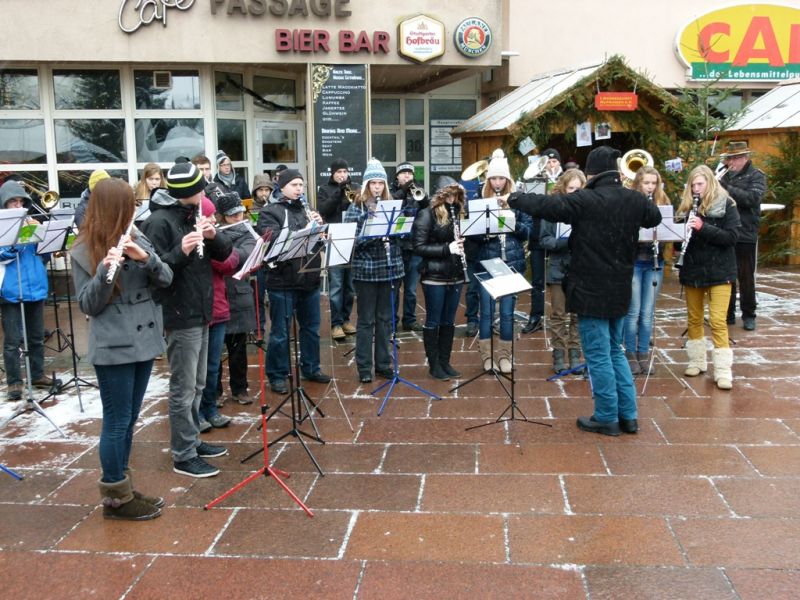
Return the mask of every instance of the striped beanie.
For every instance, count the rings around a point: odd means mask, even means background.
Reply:
[[[178,163],[172,166],[167,173],[166,178],[167,189],[172,197],[179,199],[189,198],[203,191],[207,183],[203,177],[202,173],[194,164],[190,163]]]

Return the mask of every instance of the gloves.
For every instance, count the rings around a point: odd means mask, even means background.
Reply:
[[[452,241],[448,246],[449,250],[452,255],[463,255],[463,249],[458,241]]]

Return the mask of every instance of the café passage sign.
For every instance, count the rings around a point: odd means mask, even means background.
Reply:
[[[353,180],[360,181],[367,159],[367,148],[366,143],[368,135],[367,112],[368,102],[367,65],[336,65],[314,64],[311,69],[312,102],[313,106],[315,172],[316,178],[314,190],[328,181],[330,175],[329,166],[334,158],[344,158],[348,162]]]
[[[689,79],[696,80],[755,81],[779,81],[800,75],[800,8],[771,4],[743,4],[711,11],[687,23],[676,35],[676,50],[681,61],[686,65]]]

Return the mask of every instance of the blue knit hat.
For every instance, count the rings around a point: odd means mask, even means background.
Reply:
[[[388,180],[386,172],[381,163],[376,158],[371,158],[368,162],[362,178],[362,186],[365,188],[370,180],[381,180],[388,185]]]

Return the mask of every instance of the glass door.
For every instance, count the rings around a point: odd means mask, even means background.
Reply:
[[[304,122],[286,122],[263,120],[256,120],[256,150],[254,154],[256,159],[256,173],[262,173],[268,170],[271,174],[277,165],[282,164],[299,171],[308,178],[306,156],[305,127]]]

